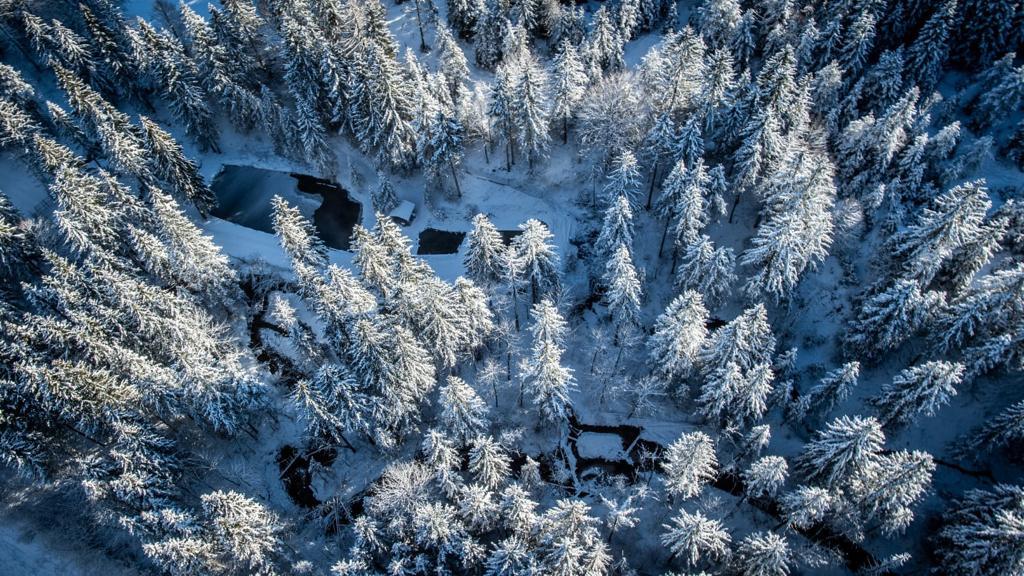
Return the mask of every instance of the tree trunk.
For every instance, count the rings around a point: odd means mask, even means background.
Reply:
[[[563,145],[567,144],[568,121],[567,117],[563,117]]]
[[[666,220],[665,225],[659,246],[658,256],[659,258],[662,256],[664,243],[667,237],[667,233],[671,219],[671,218]]]
[[[462,195],[461,189],[458,178],[453,161],[449,159],[449,164],[452,176],[455,186],[457,192],[457,196],[461,199]]]
[[[420,46],[420,50],[423,54],[429,52],[430,48],[426,43],[424,34],[422,18],[420,6],[420,0],[414,0],[418,27],[421,42]]]
[[[656,161],[652,169],[651,182],[647,199],[646,206],[646,210],[649,211],[651,210],[653,194],[657,177],[659,165]]]
[[[739,192],[737,192],[733,205],[730,211],[728,222],[732,224],[733,220],[734,214],[740,201],[741,196]]]

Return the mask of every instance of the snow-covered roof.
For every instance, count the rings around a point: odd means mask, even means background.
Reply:
[[[411,222],[415,211],[415,204],[407,200],[403,200],[389,214],[390,217],[398,219],[407,224]]]

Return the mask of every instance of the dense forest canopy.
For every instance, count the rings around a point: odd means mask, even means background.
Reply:
[[[0,0],[0,556],[0,572],[29,573],[418,575],[881,574],[1024,575],[1024,52],[1024,3],[1020,0],[396,0],[216,0],[208,4],[162,0]],[[292,174],[301,183],[261,205],[274,235],[241,226],[218,211],[217,169],[238,163]],[[348,251],[324,242],[325,221],[303,181],[357,206]],[[415,235],[436,227],[456,238],[452,254],[432,254]],[[6,535],[27,526],[42,539],[35,548]]]

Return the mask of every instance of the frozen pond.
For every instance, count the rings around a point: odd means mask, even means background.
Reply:
[[[335,182],[301,174],[283,172],[247,166],[225,165],[215,177],[212,188],[218,200],[218,206],[213,210],[213,215],[246,227],[273,234],[271,200],[274,195],[280,195],[298,208],[303,215],[312,220],[322,240],[330,247],[343,250],[348,250],[353,227],[360,221],[362,207],[360,203],[351,199],[346,190]]]
[[[448,231],[431,228],[427,228],[420,233],[417,249],[417,255],[444,254],[449,254],[456,253],[466,234],[465,232],[458,232]]]

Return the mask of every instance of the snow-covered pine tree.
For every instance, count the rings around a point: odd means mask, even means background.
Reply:
[[[888,535],[898,535],[903,533],[913,520],[914,515],[911,507],[922,499],[930,487],[935,464],[931,455],[925,452],[916,451],[898,451],[882,455],[875,465],[858,470],[853,476],[849,496],[855,504],[855,508],[868,519],[873,519],[879,522],[882,532]]]
[[[389,214],[398,204],[398,199],[393,184],[385,171],[377,169],[378,186],[373,190],[372,201],[373,207],[375,211],[383,214]]]
[[[584,54],[592,62],[591,66],[606,72],[616,71],[624,67],[623,54],[623,39],[606,6],[601,6],[594,14],[590,31],[585,42]]]
[[[654,331],[648,342],[648,346],[655,374],[664,381],[666,385],[678,385],[679,381],[689,376],[696,363],[699,352],[708,333],[706,326],[708,312],[699,293],[688,290],[674,298],[655,322]]]
[[[394,167],[408,166],[412,158],[415,140],[415,132],[411,123],[413,112],[413,96],[411,87],[403,76],[396,60],[375,43],[366,43],[354,67],[350,99],[350,114],[353,130],[363,150],[376,149],[383,162]]]
[[[190,291],[204,295],[209,303],[222,303],[231,295],[238,278],[228,259],[211,237],[202,234],[200,230],[181,210],[173,198],[154,187],[146,187],[145,194],[148,206],[152,209],[155,218],[154,233],[166,245],[167,267],[169,284],[184,287]]]
[[[551,508],[544,513],[539,520],[537,530],[538,545],[536,551],[540,572],[551,574],[606,574],[610,568],[611,558],[607,545],[600,536],[597,528],[601,523],[590,514],[589,506],[580,499],[565,498],[560,500]]]
[[[674,250],[673,255],[677,254],[680,249],[684,249],[697,241],[702,230],[709,223],[709,189],[710,181],[702,159],[698,157],[693,164],[686,163],[690,168],[687,172],[681,188],[678,192],[675,205],[671,210],[673,214],[672,231]],[[672,176],[672,183],[673,189],[677,185]],[[679,162],[686,162],[681,158]]]
[[[557,295],[560,289],[559,258],[551,242],[553,235],[545,224],[535,219],[530,219],[519,226],[522,233],[515,238],[510,248],[511,252],[510,265],[517,270],[516,276],[531,286],[531,301],[535,303],[546,297]]]
[[[446,81],[452,102],[457,108],[468,95],[466,84],[469,78],[469,72],[467,60],[461,48],[447,27],[440,23],[437,27],[437,41],[439,52],[439,71]]]
[[[1024,442],[1024,401],[1020,401],[1005,408],[995,416],[986,420],[982,426],[968,434],[957,443],[956,450],[958,454],[968,458],[976,458],[984,453],[1006,447],[1012,443]]]
[[[959,0],[946,0],[935,4],[935,10],[919,31],[907,54],[907,67],[909,77],[914,78],[917,84],[924,92],[930,92],[937,84],[944,64],[948,56],[950,45],[950,36],[954,29]]]
[[[949,403],[951,397],[957,394],[956,388],[962,381],[965,369],[963,364],[944,361],[931,361],[905,369],[895,376],[892,382],[883,386],[879,395],[871,399],[871,403],[878,408],[883,426],[895,427],[911,423],[921,416],[934,416],[938,409]]]
[[[606,209],[601,229],[596,241],[595,251],[599,254],[613,255],[619,245],[632,248],[634,236],[633,213],[628,198],[619,195]]]
[[[180,41],[166,31],[158,32],[143,20],[138,23],[141,36],[150,54],[148,63],[150,72],[155,78],[173,113],[202,151],[220,152],[217,140],[217,134],[207,94],[200,83],[200,73],[194,61],[186,52]]]
[[[704,141],[701,132],[701,123],[696,115],[692,115],[682,126],[676,139],[675,154],[676,158],[685,162],[686,166],[692,171],[696,169],[697,162],[703,158],[704,154]]]
[[[1024,314],[1024,301],[1021,297],[1021,287],[1024,283],[1024,265],[1017,265],[995,271],[983,277],[964,294],[958,297],[940,313],[935,338],[937,349],[944,351],[974,342],[980,342],[982,346],[975,352],[982,352],[984,347],[992,347],[989,358],[983,362],[984,372],[1019,355],[1019,339],[1016,327]],[[996,345],[996,339],[1003,339],[1002,345]],[[972,373],[978,372],[972,368]]]
[[[293,265],[301,264],[304,272],[296,271],[300,278],[311,272],[317,272],[323,269],[327,264],[327,248],[312,225],[301,213],[298,208],[291,206],[282,197],[275,195],[271,200],[274,230],[285,252],[292,261]]]
[[[845,340],[867,359],[871,359],[886,351],[895,349],[920,328],[940,309],[945,300],[941,293],[930,291],[922,293],[919,284],[915,280],[899,279],[892,285],[879,290],[864,301],[856,317],[850,324]]]
[[[242,565],[246,569],[255,571],[273,569],[274,557],[282,546],[280,535],[283,528],[277,516],[264,505],[239,493],[231,491],[216,491],[205,494],[201,497],[203,512],[207,519],[215,545],[222,553],[229,564]]]
[[[440,388],[441,420],[450,435],[462,444],[485,431],[489,424],[487,416],[487,406],[472,387],[456,376],[449,376],[445,385]]]
[[[435,369],[429,354],[406,328],[381,318],[360,318],[355,321],[350,332],[347,354],[351,361],[353,372],[363,388],[380,399],[373,406],[373,419],[377,428],[378,442],[387,445],[394,440],[392,434],[401,434],[407,425],[416,420],[419,403],[435,386]]]
[[[978,574],[989,576],[1018,573],[1024,570],[1024,549],[1021,545],[1020,520],[1024,513],[1024,487],[1008,484],[997,484],[989,490],[976,489],[967,491],[962,498],[951,504],[945,515],[944,524],[936,537],[937,553],[944,569],[955,576],[964,576]]]
[[[145,144],[150,154],[150,161],[157,177],[168,184],[179,197],[191,201],[203,216],[207,215],[216,204],[216,198],[199,173],[198,166],[184,154],[182,147],[171,135],[150,119],[140,115],[139,120],[142,127]]]
[[[798,414],[802,417],[813,411],[818,411],[827,415],[840,402],[846,399],[857,384],[861,364],[857,361],[851,361],[825,374],[821,381],[800,397],[797,407]]]
[[[763,187],[765,199],[765,221],[758,228],[749,248],[741,256],[741,264],[755,268],[745,287],[747,293],[768,295],[778,300],[785,298],[794,290],[803,272],[813,267],[827,256],[832,242],[833,226],[833,208],[836,194],[832,163],[825,154],[807,152],[793,145],[787,152],[778,169]]]
[[[506,10],[502,0],[485,0],[483,6],[477,19],[474,31],[475,58],[477,65],[486,70],[494,70],[503,59],[503,44],[511,24],[506,15]]]
[[[302,380],[296,382],[291,394],[291,399],[306,424],[306,434],[314,443],[345,444],[351,447],[344,435],[350,431],[369,433],[368,408],[372,401],[369,397],[359,390],[351,374],[342,365],[330,363],[321,366],[310,381]]]
[[[478,214],[473,219],[473,229],[468,236],[468,246],[464,262],[465,269],[468,277],[479,285],[487,287],[493,287],[502,281],[506,265],[507,249],[504,244],[501,235],[485,214]]]
[[[773,455],[769,455],[756,460],[741,474],[744,484],[744,491],[747,496],[755,498],[773,497],[784,484],[788,475],[788,464],[784,457]]]
[[[863,91],[866,98],[872,105],[872,109],[879,113],[887,109],[903,95],[905,88],[905,79],[904,75],[905,59],[903,47],[898,47],[892,50],[887,50],[881,54],[878,61],[865,75],[865,84]]]
[[[52,66],[59,85],[67,97],[68,102],[75,114],[85,125],[87,134],[96,140],[114,168],[144,180],[149,176],[146,153],[137,128],[126,114],[118,110],[101,96],[67,69],[57,64]]]
[[[565,322],[553,304],[546,298],[533,306],[531,313],[532,320],[531,333],[533,340],[532,350],[523,375],[529,391],[543,418],[554,423],[566,420],[573,408],[568,394],[574,385],[573,370],[562,365],[561,358],[563,351]]]
[[[623,337],[625,332],[638,325],[642,294],[642,289],[639,276],[633,262],[630,250],[625,244],[619,244],[611,255],[606,265],[603,280],[606,287],[605,298],[612,318],[616,326],[617,339]]]
[[[979,238],[986,212],[992,206],[984,180],[977,180],[954,187],[934,200],[931,206],[923,208],[916,222],[892,238],[892,253],[894,260],[900,264],[904,274],[925,283],[930,282],[942,266],[958,249]]]
[[[514,79],[511,91],[512,99],[512,121],[515,126],[518,142],[525,155],[531,170],[535,160],[542,159],[549,145],[550,139],[549,120],[550,116],[549,87],[548,73],[528,50],[515,64]]]
[[[643,156],[651,165],[651,181],[648,192],[647,202],[645,208],[650,211],[652,202],[655,186],[661,181],[659,172],[662,165],[672,157],[677,138],[675,125],[670,114],[662,113],[656,117],[644,138],[642,145]]]
[[[825,520],[827,515],[835,509],[839,503],[835,492],[822,487],[810,486],[799,486],[793,490],[782,494],[779,498],[780,507],[787,526],[801,530],[811,528],[814,524]]]
[[[639,191],[640,179],[638,163],[634,154],[628,150],[623,150],[617,154],[612,163],[612,168],[609,172],[604,190],[603,204],[607,205],[613,202],[620,196],[625,196],[629,201],[631,207],[635,210],[639,207]]]
[[[448,22],[462,39],[468,39],[473,37],[478,18],[486,7],[480,0],[447,0],[447,16]]]
[[[845,485],[859,471],[874,465],[882,451],[885,438],[880,422],[873,417],[847,416],[843,415],[828,423],[824,429],[817,432],[814,438],[804,446],[804,450],[796,459],[796,468],[808,481],[819,482],[830,489]]]
[[[505,143],[506,171],[510,171],[515,161],[515,135],[516,123],[514,95],[514,71],[509,66],[503,65],[496,70],[494,80],[490,88],[490,100],[487,111],[488,116],[494,119],[497,129]]]
[[[666,448],[662,465],[665,476],[666,489],[670,496],[686,500],[699,495],[704,485],[714,480],[717,474],[718,463],[713,443],[708,435],[699,431],[684,434]]]
[[[731,362],[736,364],[741,370],[750,371],[755,367],[761,365],[772,366],[771,357],[774,352],[776,342],[767,318],[767,311],[763,304],[759,304],[746,310],[739,316],[724,326],[711,333],[700,353],[698,363],[701,367],[703,374],[707,375],[720,368],[724,368]]]
[[[670,559],[679,558],[689,567],[695,567],[704,559],[710,562],[721,560],[727,555],[731,537],[720,521],[709,518],[699,511],[692,514],[684,510],[680,510],[679,514],[673,517],[670,524],[663,524],[664,532],[661,537],[661,542],[671,553]]]
[[[492,490],[499,488],[509,478],[511,461],[504,449],[492,437],[481,435],[472,440],[469,452],[469,470],[478,483]]]
[[[89,7],[80,2],[78,7],[87,31],[92,51],[96,58],[96,66],[106,78],[105,83],[120,95],[136,100],[141,99],[138,63],[131,53],[130,43],[124,31],[125,24],[119,13],[112,18],[101,18]],[[105,12],[110,16],[110,11],[101,9],[100,13]]]
[[[461,164],[463,156],[463,127],[457,119],[439,109],[427,123],[425,135],[421,136],[418,148],[419,160],[430,177],[440,181],[445,170],[449,171],[455,186],[457,196],[461,197],[461,189],[458,176],[458,168]]]
[[[689,245],[683,253],[677,270],[675,282],[678,289],[693,290],[704,296],[706,304],[712,308],[718,305],[729,292],[736,278],[735,271],[735,255],[731,248],[716,248],[708,235],[702,235],[697,240]]]
[[[792,553],[786,538],[771,532],[760,531],[751,534],[746,537],[738,544],[735,556],[733,561],[739,575],[744,576],[788,576],[792,560]]]
[[[559,46],[559,51],[555,56],[552,63],[553,73],[552,103],[551,116],[552,120],[561,123],[563,144],[567,143],[569,123],[575,116],[577,106],[584,96],[588,79],[576,47],[564,39]]]

